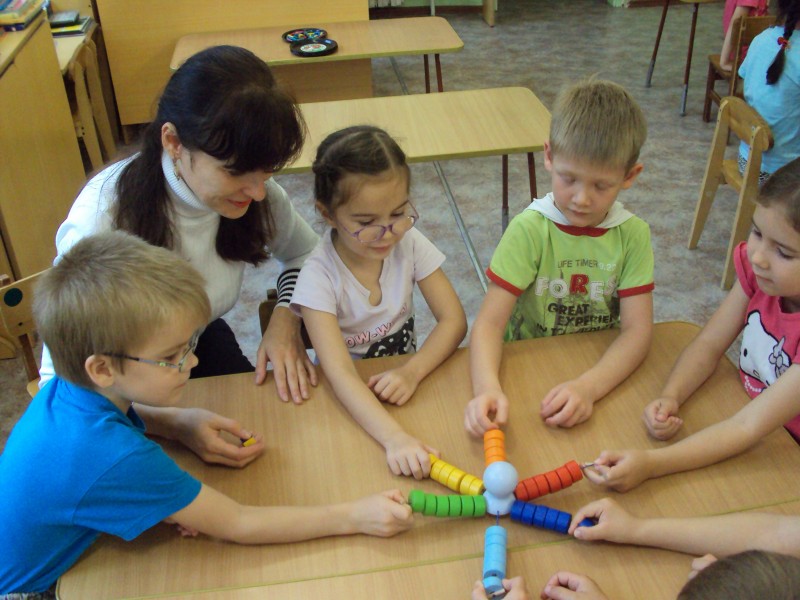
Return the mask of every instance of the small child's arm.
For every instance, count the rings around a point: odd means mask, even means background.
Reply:
[[[302,306],[302,316],[321,365],[337,397],[360,426],[385,448],[389,466],[395,475],[413,476],[418,480],[430,473],[430,453],[438,455],[438,451],[424,444],[407,433],[391,416],[357,373],[353,361],[344,344],[336,315]]]
[[[620,333],[608,348],[596,365],[573,380],[560,384],[551,390],[542,401],[541,414],[548,426],[571,427],[586,420],[591,416],[594,403],[601,399],[628,377],[641,363],[647,355],[651,343],[653,324],[653,305],[651,292],[620,298]]]
[[[499,379],[499,372],[502,356],[504,331],[517,299],[513,294],[490,281],[488,289],[472,328],[469,348],[473,398],[466,407],[465,416],[465,429],[474,436],[482,436],[484,432],[505,424],[508,418],[508,400],[502,390]]]
[[[368,387],[382,400],[400,406],[409,400],[422,380],[454,352],[466,334],[467,326],[465,313],[458,297],[449,280],[440,267],[427,277],[419,281],[418,285],[437,323],[418,351],[414,354],[400,367],[374,375],[367,382]]]
[[[739,51],[733,47],[733,30],[738,18],[749,16],[751,7],[747,6],[737,5],[735,8],[729,24],[728,30],[726,31],[722,48],[720,55],[720,67],[728,71],[732,69],[733,64],[731,59],[733,51]]]
[[[749,299],[737,280],[727,296],[697,336],[683,351],[676,362],[659,397],[646,406],[643,415],[643,420],[650,435],[656,439],[667,440],[674,436],[682,424],[677,411],[687,400],[713,373],[720,359],[742,330]]]
[[[622,452],[603,452],[595,461],[595,468],[585,470],[586,477],[595,483],[619,491],[627,491],[647,479],[704,467],[734,456],[750,448],[765,436],[793,418],[798,412],[797,391],[800,387],[800,365],[792,365],[779,379],[732,416],[667,447],[648,450],[630,450]]]
[[[753,549],[777,552],[800,557],[800,517],[765,513],[741,513],[704,517],[682,518],[639,518],[630,514],[612,499],[605,498],[586,505],[574,514],[569,532],[579,539],[589,541],[604,541],[662,548],[697,555],[710,553],[716,556],[726,556]],[[580,527],[578,523],[587,518],[597,520],[597,524],[592,527]]]
[[[413,523],[412,511],[399,490],[388,491],[345,503],[322,506],[244,506],[210,487],[203,484],[197,497],[187,506],[169,517],[186,531],[198,531],[214,537],[243,544],[288,543],[336,535],[348,535],[360,533],[382,537],[390,537],[410,528]]]

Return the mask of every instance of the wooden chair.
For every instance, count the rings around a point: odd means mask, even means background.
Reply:
[[[75,106],[73,112],[73,119],[77,136],[84,144],[93,169],[99,169],[116,154],[116,147],[100,78],[96,47],[92,40],[88,39],[78,49],[68,68],[68,76],[73,85]]]
[[[775,23],[775,16],[739,17],[730,25],[732,32],[733,63],[730,71],[724,70],[720,65],[720,54],[708,55],[709,63],[703,113],[703,122],[709,122],[712,101],[719,106],[721,99],[720,94],[715,91],[715,85],[717,81],[728,81],[728,91],[723,95],[742,97],[738,72],[742,57],[743,49],[749,46],[756,36]]]
[[[699,196],[688,244],[689,249],[696,248],[719,185],[725,182],[739,192],[738,202],[728,249],[721,287],[726,290],[731,287],[735,274],[732,254],[736,245],[747,237],[755,207],[754,202],[759,190],[759,181],[762,153],[772,147],[774,140],[768,124],[753,108],[737,97],[724,97],[721,103],[715,131]],[[750,149],[744,175],[739,173],[737,158],[724,159],[729,131],[733,133],[749,145]]]
[[[18,341],[21,348],[24,364],[28,380],[27,389],[32,398],[38,391],[39,371],[33,352],[33,344],[31,339],[36,329],[32,313],[33,290],[40,276],[47,271],[43,271],[0,288],[0,316],[4,330]]]
[[[262,337],[265,332],[272,314],[278,303],[278,296],[276,288],[267,290],[267,299],[261,302],[258,309],[260,326]],[[301,335],[306,349],[312,349],[313,347],[304,324],[301,321]]]

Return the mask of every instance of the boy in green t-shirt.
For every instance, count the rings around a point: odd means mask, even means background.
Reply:
[[[476,436],[507,422],[508,401],[501,388],[498,377],[503,341],[549,336],[619,327],[620,333],[596,365],[575,379],[555,386],[542,400],[541,415],[549,426],[571,427],[590,418],[594,404],[618,385],[641,363],[649,349],[652,331],[653,256],[648,225],[623,208],[616,198],[621,190],[630,188],[644,167],[637,159],[646,135],[646,122],[639,106],[621,86],[606,81],[592,80],[577,84],[558,95],[553,113],[549,143],[545,143],[544,165],[551,174],[553,192],[535,201],[511,222],[496,249],[487,273],[491,283],[471,332],[470,361],[474,397],[466,408],[465,428]]]

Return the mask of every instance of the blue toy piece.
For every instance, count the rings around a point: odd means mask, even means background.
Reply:
[[[491,597],[504,592],[502,581],[506,575],[506,559],[507,533],[504,527],[498,525],[494,525],[487,528],[485,534],[485,542],[483,572],[483,584],[487,595]]]
[[[521,501],[517,500],[512,506],[510,512],[510,516],[512,520],[520,522],[524,524],[543,528],[567,534],[572,519],[572,515],[563,511],[541,505]],[[594,520],[587,518],[581,521],[579,526],[593,526],[596,524]]]

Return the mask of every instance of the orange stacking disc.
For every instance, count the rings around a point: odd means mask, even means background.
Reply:
[[[556,492],[561,490],[563,486],[556,472],[557,471],[549,471],[544,474],[549,486],[550,493]]]
[[[515,490],[515,497],[519,500],[525,501],[534,499],[545,494],[556,492],[571,485],[584,477],[580,467],[576,461],[571,461],[560,467],[551,471],[525,479],[519,482]]]
[[[583,473],[580,466],[575,460],[569,462],[564,465],[571,474],[573,483],[579,481],[583,478]]]
[[[506,461],[506,457],[504,439],[504,433],[498,429],[486,431],[484,437],[485,462],[486,466],[499,461]]]

